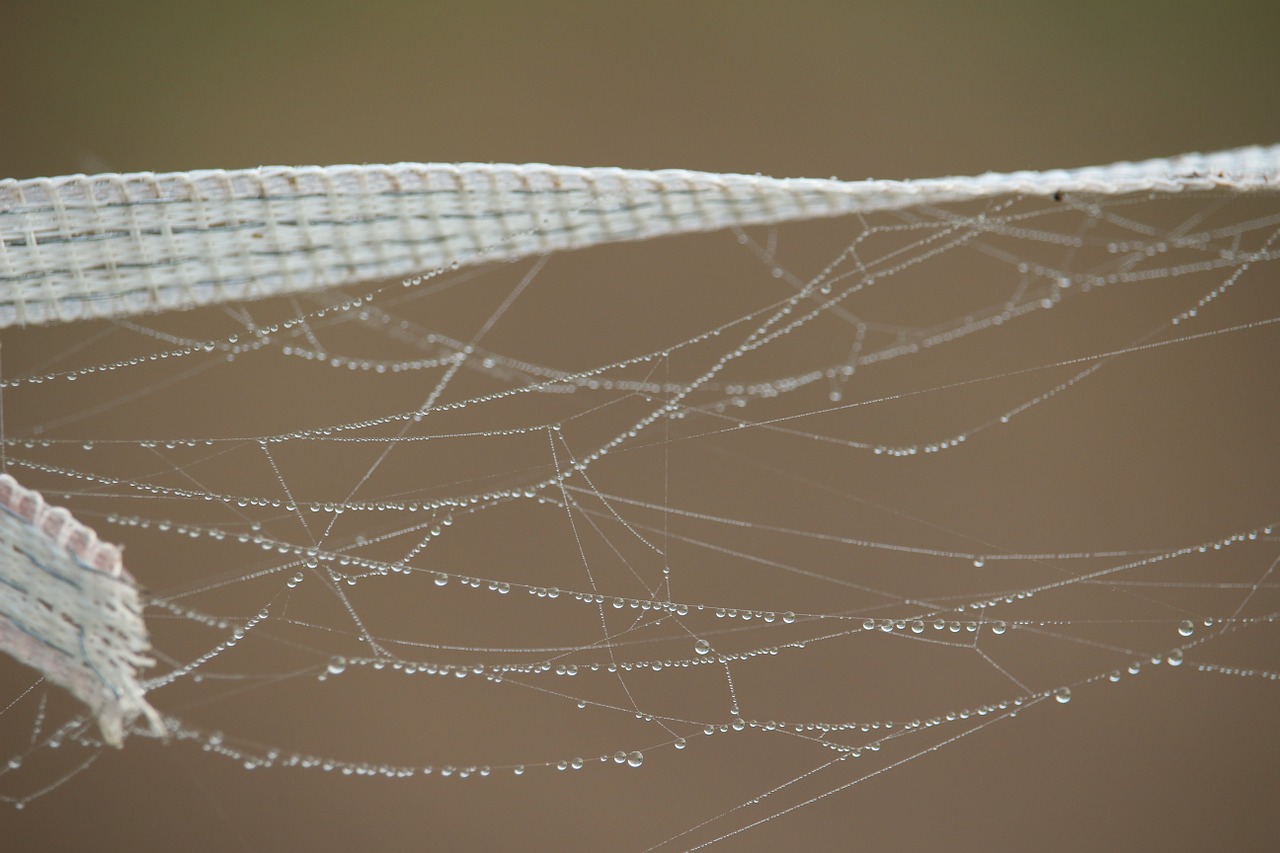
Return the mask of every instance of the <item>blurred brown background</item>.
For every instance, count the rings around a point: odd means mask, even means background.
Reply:
[[[17,178],[68,173],[347,162],[496,161],[686,168],[793,176],[914,177],[1081,165],[1280,141],[1280,66],[1274,3],[858,3],[557,3],[175,4],[8,3],[0,11],[0,175]],[[722,844],[730,850],[804,849],[1274,849],[1279,831],[1275,684],[1161,671],[992,728]],[[0,849],[186,850],[642,849],[760,792],[749,764],[776,761],[775,783],[807,767],[792,754],[731,750],[685,765],[650,755],[643,773],[500,778],[463,784],[347,779],[285,771],[247,772],[185,744],[166,748],[137,739],[61,789],[17,811],[0,808]],[[1276,332],[1264,330],[1245,340],[1158,363],[1178,393],[1166,412],[1177,438],[1130,434],[1116,400],[1143,409],[1151,375],[1124,372],[1081,405],[1092,440],[1068,424],[1036,441],[1065,449],[1049,461],[1010,439],[1010,462],[995,474],[957,465],[937,487],[906,481],[868,494],[1017,549],[1178,545],[1276,516]],[[457,741],[464,756],[489,741],[499,759],[572,750],[577,722],[562,709],[533,709],[529,727],[562,725],[555,746],[531,748],[519,725],[501,715],[441,724],[421,700],[405,709],[380,703],[372,681],[340,691],[296,691],[301,714],[318,707],[360,728]],[[4,366],[73,346],[81,332],[63,326],[48,337],[5,333]],[[210,720],[251,733],[262,710],[250,700],[210,714]],[[1255,289],[1224,316],[1242,320],[1275,315],[1275,305]],[[189,406],[239,408],[244,391],[213,386]],[[0,671],[0,705],[12,700],[29,680],[11,665]],[[59,399],[37,414],[16,413],[6,392],[9,429],[55,418]],[[84,434],[139,434],[128,423],[105,420]],[[452,318],[459,337],[478,325],[464,304]],[[338,734],[299,716],[298,729],[342,743]],[[909,540],[921,532],[885,527],[880,538]],[[353,413],[374,402],[352,388]],[[1114,450],[1099,452],[1098,434],[1114,434]]]

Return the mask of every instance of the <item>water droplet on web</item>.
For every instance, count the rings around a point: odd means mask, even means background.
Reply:
[[[1189,637],[1194,633],[1195,627],[1191,620],[1184,620],[1179,624],[1178,631],[1179,634],[1184,637]]]
[[[1178,649],[1171,650],[1166,657],[1167,663],[1171,666],[1181,666],[1183,662],[1184,658],[1182,650]]]
[[[784,623],[790,624],[795,622],[796,616],[793,612],[787,611],[783,613],[782,612],[781,617]]]
[[[1001,635],[1007,631],[1007,624],[1002,621],[992,622],[991,629],[994,634]]]
[[[329,662],[327,670],[329,674],[336,675],[343,673],[347,667],[347,663],[346,659],[340,656],[334,656]]]
[[[687,742],[685,738],[678,738],[674,743],[674,747],[678,750],[683,750],[687,746]]]
[[[632,751],[627,757],[627,763],[629,766],[634,768],[639,767],[643,764],[644,758],[643,754],[639,751]]]
[[[1071,701],[1072,695],[1071,690],[1067,687],[1060,687],[1054,693],[1054,700],[1060,704],[1065,704]]]
[[[707,655],[711,650],[711,645],[706,639],[699,639],[695,642],[694,649],[698,655]]]

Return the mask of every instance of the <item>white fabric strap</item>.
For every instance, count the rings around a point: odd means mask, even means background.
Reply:
[[[616,241],[1016,194],[1175,192],[1221,188],[1240,193],[1280,189],[1280,145],[1087,168],[905,181],[785,179],[676,170],[652,171],[536,165],[410,164],[86,175],[0,182],[0,327],[91,317],[112,317],[263,297],[498,260],[509,260]]]
[[[106,744],[121,747],[126,727],[141,715],[146,717],[155,736],[167,735],[161,716],[147,703],[136,670],[154,665],[147,630],[142,618],[137,585],[122,565],[120,548],[100,541],[93,530],[76,520],[66,509],[47,505],[39,493],[25,488],[7,474],[0,474],[0,650],[41,671],[48,680],[65,688],[94,711]]]

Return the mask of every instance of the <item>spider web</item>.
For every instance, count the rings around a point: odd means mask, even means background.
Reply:
[[[692,849],[723,842],[750,844],[766,824],[778,827],[969,739],[1013,738],[1019,716],[1070,717],[1074,702],[1174,674],[1212,692],[1226,679],[1274,683],[1280,512],[1276,500],[1274,369],[1280,296],[1274,285],[1280,225],[1274,195],[1020,197],[609,247],[384,284],[162,315],[4,333],[4,469],[125,547],[125,564],[143,586],[157,666],[144,674],[149,702],[164,715],[171,751],[278,776],[279,787],[313,774],[350,777],[347,784],[468,785],[458,801],[475,810],[496,807],[514,779],[565,811],[584,796],[580,779],[640,812],[627,849]],[[15,666],[4,671],[0,741],[14,757],[0,772],[3,802],[57,801],[104,748],[90,714]]]

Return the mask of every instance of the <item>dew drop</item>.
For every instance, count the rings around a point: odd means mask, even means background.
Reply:
[[[644,758],[643,754],[639,751],[632,751],[627,757],[627,765],[634,768],[639,767],[643,764]]]
[[[1184,620],[1179,624],[1178,631],[1179,634],[1184,637],[1189,637],[1194,633],[1195,627],[1192,621],[1188,620]]]
[[[328,666],[328,674],[337,675],[343,673],[347,667],[347,663],[346,659],[340,656],[336,656],[330,659]]]
[[[674,743],[674,747],[678,750],[683,750],[687,745],[687,741],[683,738],[678,738]]]
[[[787,611],[783,613],[782,612],[781,616],[784,623],[790,624],[795,622],[796,617],[794,613],[790,611]]]
[[[1068,687],[1061,687],[1054,692],[1054,699],[1060,704],[1065,704],[1071,701],[1072,696],[1071,691]]]
[[[707,655],[711,650],[711,645],[706,639],[699,639],[695,642],[694,649],[698,655]]]

